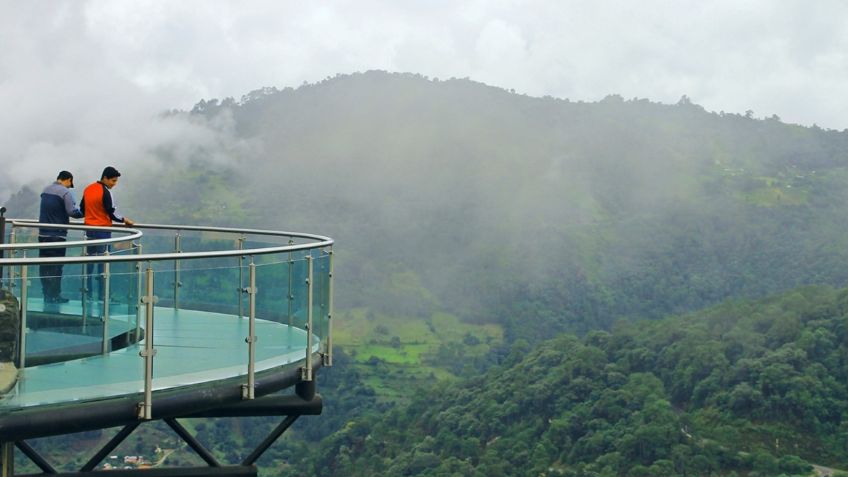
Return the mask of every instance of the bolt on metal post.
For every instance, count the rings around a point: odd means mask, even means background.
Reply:
[[[307,284],[307,322],[306,329],[307,333],[306,354],[306,360],[301,379],[304,381],[312,381],[313,376],[312,353],[313,327],[313,264],[311,255],[306,255],[306,260],[308,269],[306,282]]]
[[[248,382],[243,388],[243,399],[254,399],[255,385],[255,348],[257,339],[255,329],[255,320],[256,296],[257,292],[256,283],[256,266],[251,255],[251,260],[249,266],[249,286],[247,290],[249,301],[249,336],[244,339],[248,345]]]

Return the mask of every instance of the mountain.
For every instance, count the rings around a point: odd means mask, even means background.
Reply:
[[[226,163],[208,161],[200,153],[188,164],[175,160],[167,180],[155,179],[161,192],[154,198],[141,193],[124,203],[147,205],[137,216],[200,220],[322,231],[340,242],[338,303],[341,308],[366,307],[390,314],[423,317],[445,309],[469,321],[503,324],[509,340],[521,337],[534,341],[557,332],[609,328],[617,319],[652,318],[699,309],[733,297],[757,297],[811,283],[848,284],[848,173],[848,133],[781,123],[776,117],[762,120],[746,115],[707,112],[686,97],[673,106],[612,95],[597,103],[522,96],[465,79],[435,80],[416,75],[372,71],[281,90],[265,87],[239,99],[200,101],[191,112],[177,113],[236,138]],[[411,277],[415,287],[395,287],[400,277]],[[168,159],[177,152],[160,151]]]

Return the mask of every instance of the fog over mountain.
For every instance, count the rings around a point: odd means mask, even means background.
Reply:
[[[7,46],[0,60],[0,108],[7,112],[0,121],[0,196],[6,197],[23,184],[43,184],[43,170],[71,169],[80,176],[93,179],[106,162],[129,168],[150,158],[149,150],[178,140],[187,148],[208,146],[206,133],[187,124],[163,123],[158,116],[168,109],[188,109],[200,99],[236,97],[263,86],[297,86],[335,75],[373,69],[420,73],[432,78],[468,78],[533,96],[597,101],[611,93],[672,103],[685,94],[710,111],[743,112],[750,109],[758,119],[776,114],[786,122],[840,129],[848,127],[844,119],[848,98],[841,86],[848,71],[844,51],[848,50],[845,3],[834,0],[823,0],[810,9],[806,2],[739,2],[724,0],[707,4],[653,0],[636,4],[629,2],[428,2],[424,4],[388,4],[379,1],[335,2],[331,5],[259,0],[245,4],[227,1],[192,1],[180,2],[90,0],[45,2],[0,2],[0,37]]]
[[[621,317],[650,317],[698,308],[734,296],[757,296],[807,283],[845,284],[844,259],[846,195],[843,190],[848,134],[740,115],[710,113],[684,96],[674,105],[610,96],[596,104],[527,96],[463,79],[434,80],[419,75],[372,72],[337,77],[297,88],[257,90],[237,100],[226,98],[200,101],[189,111],[173,112],[160,119],[200,130],[198,145],[175,141],[150,148],[155,167],[128,172],[119,194],[126,214],[150,222],[196,222],[321,231],[345,244],[339,267],[349,286],[338,289],[340,306],[376,306],[386,312],[426,316],[435,309],[451,310],[467,319],[508,323],[513,333],[541,336],[549,329],[583,330],[608,326]],[[512,328],[529,313],[546,325],[532,330]]]

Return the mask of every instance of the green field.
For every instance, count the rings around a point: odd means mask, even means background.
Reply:
[[[353,357],[358,367],[366,377],[365,382],[376,391],[380,399],[395,400],[409,396],[419,388],[443,380],[455,379],[455,374],[450,368],[455,361],[484,356],[493,346],[503,343],[503,331],[500,326],[491,324],[464,324],[454,314],[436,313],[426,319],[390,316],[371,313],[368,309],[360,308],[341,313],[334,322],[334,344]]]

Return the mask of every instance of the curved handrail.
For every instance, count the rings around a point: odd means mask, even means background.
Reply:
[[[130,235],[103,239],[92,239],[77,241],[51,242],[7,243],[0,243],[0,250],[22,250],[46,248],[67,248],[118,243],[135,240],[143,236],[142,232],[134,228],[124,227],[90,226],[75,224],[50,224],[34,222],[30,220],[11,219],[6,221],[14,227],[35,228],[67,229],[76,230],[113,232],[118,233],[127,233]]]
[[[57,263],[70,264],[112,262],[159,261],[180,259],[213,258],[271,254],[285,252],[291,252],[332,246],[334,242],[330,237],[313,234],[255,229],[154,224],[143,224],[135,223],[131,229],[121,229],[114,227],[100,227],[73,225],[62,225],[57,228],[70,228],[82,230],[97,230],[114,231],[131,230],[140,234],[142,233],[134,229],[184,230],[274,236],[292,238],[299,238],[316,241],[309,243],[258,248],[193,252],[176,252],[132,255],[99,255],[72,257],[36,257],[4,258],[0,259],[0,266],[13,265],[28,265]],[[125,237],[116,238],[69,242],[62,242],[57,246],[66,247],[78,245],[88,246],[103,243],[111,243],[129,240]],[[2,249],[33,248],[38,249],[47,243],[31,243],[27,244],[6,244]],[[56,226],[45,224],[15,220],[11,223],[26,227]]]

